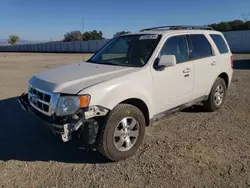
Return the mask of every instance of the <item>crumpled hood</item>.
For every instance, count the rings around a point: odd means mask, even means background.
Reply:
[[[41,89],[45,91],[59,93],[73,94],[77,94],[81,90],[90,86],[112,79],[119,77],[138,70],[140,68],[122,67],[122,66],[104,65],[91,63],[84,62],[68,65],[42,72],[34,76],[29,80],[29,84],[36,88]]]

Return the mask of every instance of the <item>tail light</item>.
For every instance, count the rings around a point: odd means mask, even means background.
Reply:
[[[230,58],[231,63],[231,67],[232,69],[234,65],[233,64],[233,54]]]

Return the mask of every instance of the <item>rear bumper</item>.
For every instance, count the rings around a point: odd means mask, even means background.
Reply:
[[[228,72],[229,72],[229,79],[228,88],[231,84],[233,75],[233,69],[231,67]]]

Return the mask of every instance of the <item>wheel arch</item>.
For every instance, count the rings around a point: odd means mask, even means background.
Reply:
[[[207,91],[207,96],[210,94],[214,84],[215,83],[217,78],[221,78],[225,81],[227,89],[229,86],[229,77],[227,73],[225,72],[223,72],[219,74],[215,79],[210,87]]]
[[[143,100],[136,98],[130,98],[125,100],[124,100],[119,103],[120,104],[129,104],[134,106],[141,110],[145,118],[146,124],[146,126],[149,126],[150,124],[150,119],[149,110],[147,105]]]
[[[222,78],[225,82],[228,89],[229,83],[229,77],[227,73],[224,72],[222,73],[218,76],[218,78]]]

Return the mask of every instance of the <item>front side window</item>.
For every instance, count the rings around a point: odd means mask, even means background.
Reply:
[[[145,65],[149,59],[157,45],[160,39],[160,35],[127,35],[129,36],[125,36],[117,37],[113,39],[96,54],[87,62],[102,64],[114,65],[118,66],[139,67],[141,67]]]
[[[192,56],[189,58],[194,59],[198,59],[212,56],[213,54],[213,52],[210,44],[206,37],[202,34],[196,34],[192,35],[188,35],[190,36],[190,41],[192,50],[190,51],[193,53],[189,54]]]
[[[223,39],[221,35],[215,34],[210,34],[211,37],[215,43],[218,49],[221,54],[228,53],[229,51],[224,39]]]
[[[182,36],[175,36],[168,39],[167,40],[164,45],[160,53],[160,55],[175,55],[177,63],[180,63],[185,62],[189,60],[189,57],[187,43],[186,36],[184,35]]]

